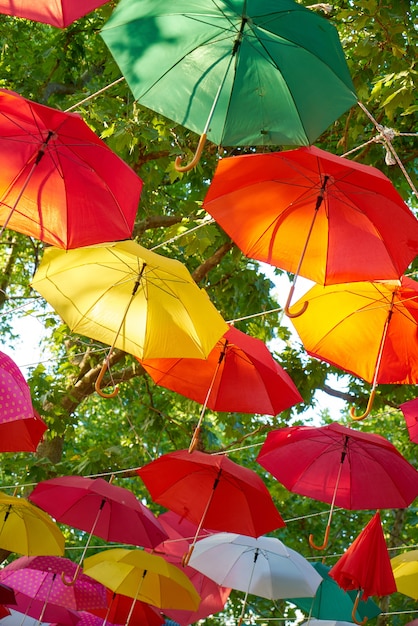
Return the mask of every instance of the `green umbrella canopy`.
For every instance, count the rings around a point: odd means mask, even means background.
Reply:
[[[145,106],[200,134],[204,133],[214,144],[226,146],[254,145],[308,145],[313,143],[324,130],[357,101],[356,96],[337,31],[329,21],[292,0],[175,0],[122,0],[100,33],[125,77],[136,99]]]
[[[318,588],[314,597],[286,599],[301,609],[307,614],[313,617],[324,620],[339,620],[351,622],[354,603],[357,595],[357,591],[345,591],[327,574],[331,568],[319,562],[311,563],[323,579]],[[356,619],[361,621],[366,617],[370,619],[382,613],[379,607],[373,600],[369,599],[365,602],[360,600],[356,614]]]

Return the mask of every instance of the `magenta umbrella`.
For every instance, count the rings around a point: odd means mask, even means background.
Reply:
[[[15,592],[16,598],[16,604],[6,606],[13,609],[14,622],[10,619],[5,625],[10,621],[17,626],[31,626],[36,619],[36,626],[39,626],[41,622],[44,623],[59,622],[61,626],[75,626],[79,621],[80,617],[79,613],[63,606],[58,605],[51,602],[46,603],[33,597],[19,592]]]
[[[35,451],[47,428],[45,424],[33,407],[30,391],[26,381],[18,366],[8,355],[0,351],[0,452],[16,452]]]
[[[166,533],[157,519],[149,509],[138,500],[130,490],[117,486],[100,478],[93,479],[79,476],[65,476],[44,481],[38,484],[28,497],[30,501],[48,513],[58,522],[64,523],[89,533],[88,539],[78,564],[80,568],[92,536],[97,536],[112,542],[120,542],[137,546],[152,548],[168,537]]]
[[[183,570],[195,587],[201,599],[198,609],[194,611],[190,611],[175,609],[168,609],[164,611],[167,616],[182,626],[187,626],[218,612],[223,609],[232,589],[220,585],[200,572],[187,565]],[[170,511],[162,514],[159,518],[169,537],[167,541],[156,547],[154,552],[163,556],[169,562],[181,568],[184,555],[188,550],[196,533],[197,526]],[[200,538],[208,535],[207,531],[202,528]]]
[[[72,585],[64,584],[63,576],[73,577],[77,569],[77,565],[67,558],[50,556],[36,556],[34,557],[21,557],[13,561],[0,571],[0,581],[10,586],[15,592],[19,592],[44,603],[45,611],[49,603],[76,611],[107,607],[106,587],[97,581],[81,573]]]

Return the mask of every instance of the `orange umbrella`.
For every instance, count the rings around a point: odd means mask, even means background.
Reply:
[[[367,381],[372,384],[371,393],[366,411],[358,417],[351,411],[352,419],[361,419],[369,415],[378,384],[418,384],[418,283],[405,276],[399,281],[381,282],[362,282],[328,286],[314,286],[297,302],[289,310],[299,310],[303,300],[310,304],[305,313],[292,321],[308,353]]]
[[[303,400],[291,378],[272,356],[267,347],[261,340],[250,336],[231,326],[226,333],[220,338],[206,359],[192,359],[188,358],[172,359],[165,358],[157,359],[137,359],[156,383],[183,395],[203,405],[199,420],[191,444],[192,449],[197,442],[206,407],[219,411],[226,411],[275,415]]]
[[[360,600],[366,600],[373,595],[381,597],[396,592],[396,585],[387,548],[384,537],[379,513],[377,512],[351,545],[329,572],[329,576],[335,580],[343,590],[358,590],[357,598],[353,608],[352,616],[353,622],[363,624],[367,618],[360,622],[354,617]]]
[[[73,0],[37,0],[34,2],[31,0],[0,0],[0,13],[19,17],[52,25],[61,28],[65,28],[78,19],[94,10],[107,2],[109,0],[84,0],[76,2]]]
[[[236,156],[220,160],[204,202],[203,206],[247,256],[279,267],[296,275],[285,310],[287,314],[298,274],[321,284],[332,284],[354,281],[398,279],[418,253],[418,222],[388,178],[376,168],[358,163],[312,146],[282,152]]]

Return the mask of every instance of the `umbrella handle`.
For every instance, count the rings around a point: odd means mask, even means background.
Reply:
[[[299,312],[291,313],[289,309],[290,309],[290,305],[293,295],[295,288],[295,284],[296,280],[294,280],[294,281],[290,288],[286,303],[284,307],[284,312],[287,317],[291,318],[295,318],[301,316],[306,310],[308,306],[308,302],[306,300],[303,304],[300,311]]]
[[[61,579],[64,585],[67,586],[74,586],[79,576],[80,571],[80,567],[78,565],[77,568],[72,579],[68,580],[66,577],[65,571],[61,573]]]
[[[355,411],[355,407],[351,407],[350,410],[350,417],[354,420],[358,421],[362,420],[367,417],[370,413],[372,408],[376,392],[376,389],[373,389],[370,395],[366,409],[364,413],[358,416],[356,416]]]
[[[188,552],[183,555],[181,563],[183,567],[187,566],[189,562],[192,555],[194,549],[194,545],[191,545],[189,548]]]
[[[330,529],[330,525],[327,525],[325,532],[323,544],[320,546],[318,546],[314,543],[312,534],[309,535],[309,543],[312,548],[316,550],[321,551],[325,549],[327,547],[329,539]]]
[[[187,165],[183,166],[180,165],[182,157],[178,156],[176,157],[174,166],[177,172],[186,172],[191,170],[197,165],[200,160],[207,137],[206,133],[202,133],[195,153],[191,161]]]
[[[362,619],[364,620],[361,621],[357,620],[356,615],[357,610],[360,599],[360,592],[358,592],[355,601],[353,605],[351,617],[353,622],[359,626],[363,626],[368,620],[367,616]]]
[[[108,393],[104,393],[101,388],[101,383],[104,376],[109,366],[107,358],[103,364],[95,383],[95,390],[101,397],[106,398],[111,398],[116,396],[119,392],[119,388],[116,386],[112,392]]]
[[[193,434],[188,450],[189,453],[192,453],[196,448],[198,444],[199,440],[200,431],[200,427],[196,427],[196,428]]]

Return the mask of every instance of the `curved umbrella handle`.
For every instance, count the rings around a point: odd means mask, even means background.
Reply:
[[[295,288],[295,284],[296,280],[294,280],[294,281],[290,288],[285,306],[284,307],[284,314],[290,318],[294,318],[298,317],[303,314],[306,310],[308,306],[308,302],[306,300],[303,304],[300,311],[298,312],[292,313],[289,311],[290,305],[290,303],[292,299]]]
[[[61,579],[64,585],[69,586],[74,586],[78,579],[80,571],[80,567],[78,565],[77,568],[72,579],[70,579],[70,580],[66,578],[65,572],[61,572]]]
[[[357,610],[360,598],[360,592],[358,592],[355,601],[353,605],[351,617],[353,622],[358,625],[362,626],[368,621],[368,617],[364,617],[362,621],[357,620],[356,615]]]
[[[102,380],[109,366],[108,359],[106,359],[103,364],[95,383],[95,390],[101,397],[106,398],[111,398],[117,396],[119,392],[119,388],[116,386],[112,392],[108,393],[104,393],[101,388]]]
[[[189,562],[193,552],[194,548],[194,545],[195,544],[191,545],[188,551],[188,552],[183,555],[181,563],[183,567],[187,566]]]
[[[355,411],[355,407],[351,407],[350,410],[350,417],[354,420],[358,421],[362,420],[368,416],[370,414],[374,400],[375,395],[376,393],[376,389],[373,389],[370,395],[366,409],[364,413],[358,416],[356,416]]]
[[[189,453],[191,453],[195,450],[197,446],[199,441],[199,437],[201,428],[198,425],[195,430],[192,437],[188,450]]]
[[[314,543],[312,534],[309,535],[309,543],[312,548],[316,550],[321,551],[325,549],[327,547],[329,539],[330,529],[330,525],[327,525],[325,533],[324,538],[323,544],[320,546],[318,546]]]
[[[285,305],[284,310],[285,315],[290,318],[295,318],[300,316],[305,312],[307,308],[309,303],[305,301],[302,306],[300,312],[290,313],[288,304]]]
[[[182,158],[181,156],[176,157],[174,166],[177,172],[185,172],[189,171],[195,167],[200,160],[207,137],[206,133],[202,133],[195,153],[191,161],[187,165],[183,166],[180,165]]]

